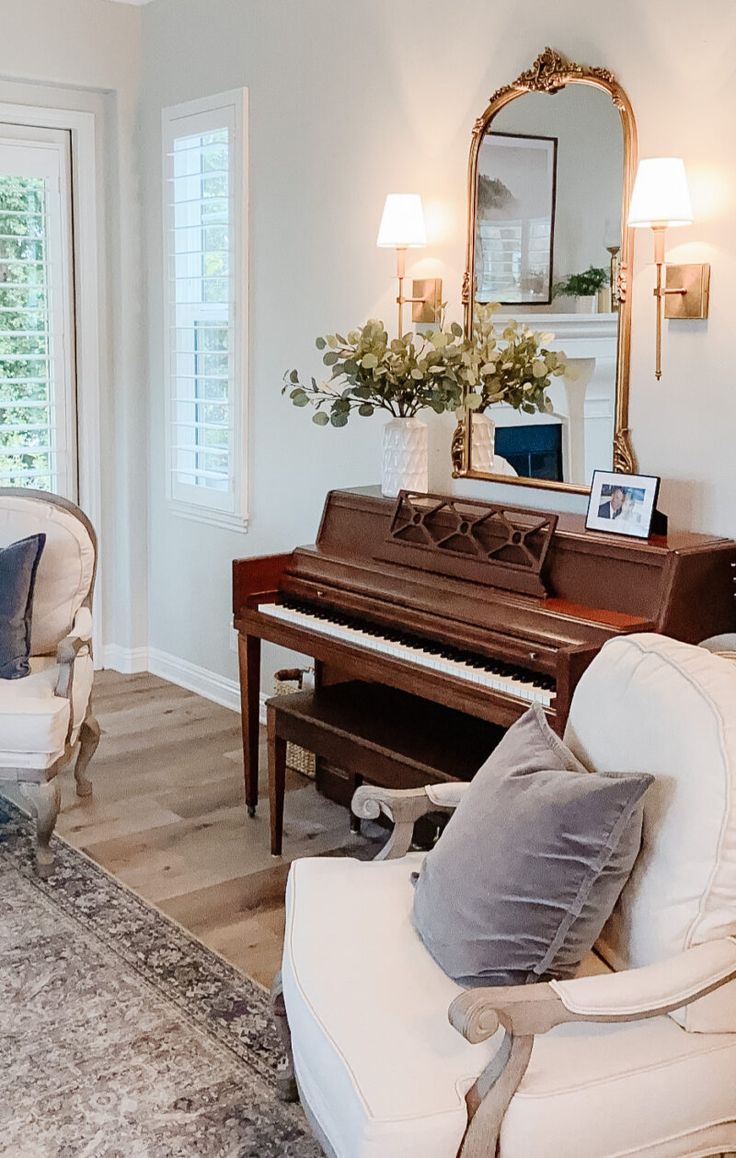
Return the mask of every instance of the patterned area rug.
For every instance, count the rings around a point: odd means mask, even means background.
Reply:
[[[274,1078],[282,1054],[270,1017],[268,995],[69,846],[56,840],[57,871],[47,883],[34,876],[32,825],[14,806],[0,798],[0,1039],[4,1059],[0,1067],[0,1149],[15,1158],[318,1158],[322,1151],[311,1137],[299,1107],[283,1105],[275,1097]]]

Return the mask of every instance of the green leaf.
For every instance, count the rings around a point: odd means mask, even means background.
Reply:
[[[326,366],[331,366],[335,364],[338,360],[339,355],[333,351],[328,351],[323,357],[323,361]]]
[[[292,397],[293,404],[298,407],[303,407],[309,405],[309,398],[306,393],[302,393]]]
[[[362,357],[362,367],[366,370],[375,369],[378,365],[378,358],[374,353],[368,352]]]
[[[313,415],[312,420],[313,423],[319,426],[325,426],[329,424],[329,418],[327,414],[323,412],[318,412]]]
[[[315,344],[318,350],[324,350],[326,346],[326,340],[322,337],[317,337]]]
[[[289,380],[294,384],[298,383],[299,379],[299,375],[297,369],[292,369],[289,375]]]
[[[472,393],[469,393],[465,399],[465,405],[470,411],[479,410],[482,405],[483,400],[481,395]]]
[[[344,427],[348,421],[348,413],[335,413],[334,410],[330,417],[330,421],[333,427]]]
[[[374,414],[375,410],[374,406],[368,403],[363,403],[358,410],[359,415],[365,417],[369,417]]]

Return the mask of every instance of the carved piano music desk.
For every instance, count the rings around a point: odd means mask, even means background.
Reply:
[[[736,567],[736,542],[721,538],[677,532],[643,541],[585,531],[583,517],[442,496],[402,494],[398,500],[383,499],[375,488],[331,492],[327,498],[316,543],[286,554],[233,561],[234,622],[238,631],[247,813],[254,815],[258,797],[259,708],[261,641],[267,640],[315,658],[318,683],[360,678],[400,689],[503,726],[511,725],[534,701],[542,704],[554,728],[562,734],[576,682],[605,641],[620,633],[654,630],[691,643],[735,628],[732,570]]]

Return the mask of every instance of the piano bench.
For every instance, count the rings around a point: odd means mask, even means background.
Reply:
[[[471,779],[505,732],[500,726],[386,686],[360,681],[351,681],[271,698],[267,701],[268,761],[272,856],[280,856],[282,851],[287,742],[296,743],[357,780],[397,789],[419,787],[428,783]]]

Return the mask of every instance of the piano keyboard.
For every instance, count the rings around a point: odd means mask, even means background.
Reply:
[[[290,601],[278,604],[272,603],[259,604],[258,610],[261,614],[312,632],[463,680],[473,685],[487,688],[526,702],[550,706],[555,694],[555,682],[551,676],[527,670],[484,656],[468,653],[444,644],[436,643],[397,630],[375,627],[338,613],[328,613],[305,604]]]

